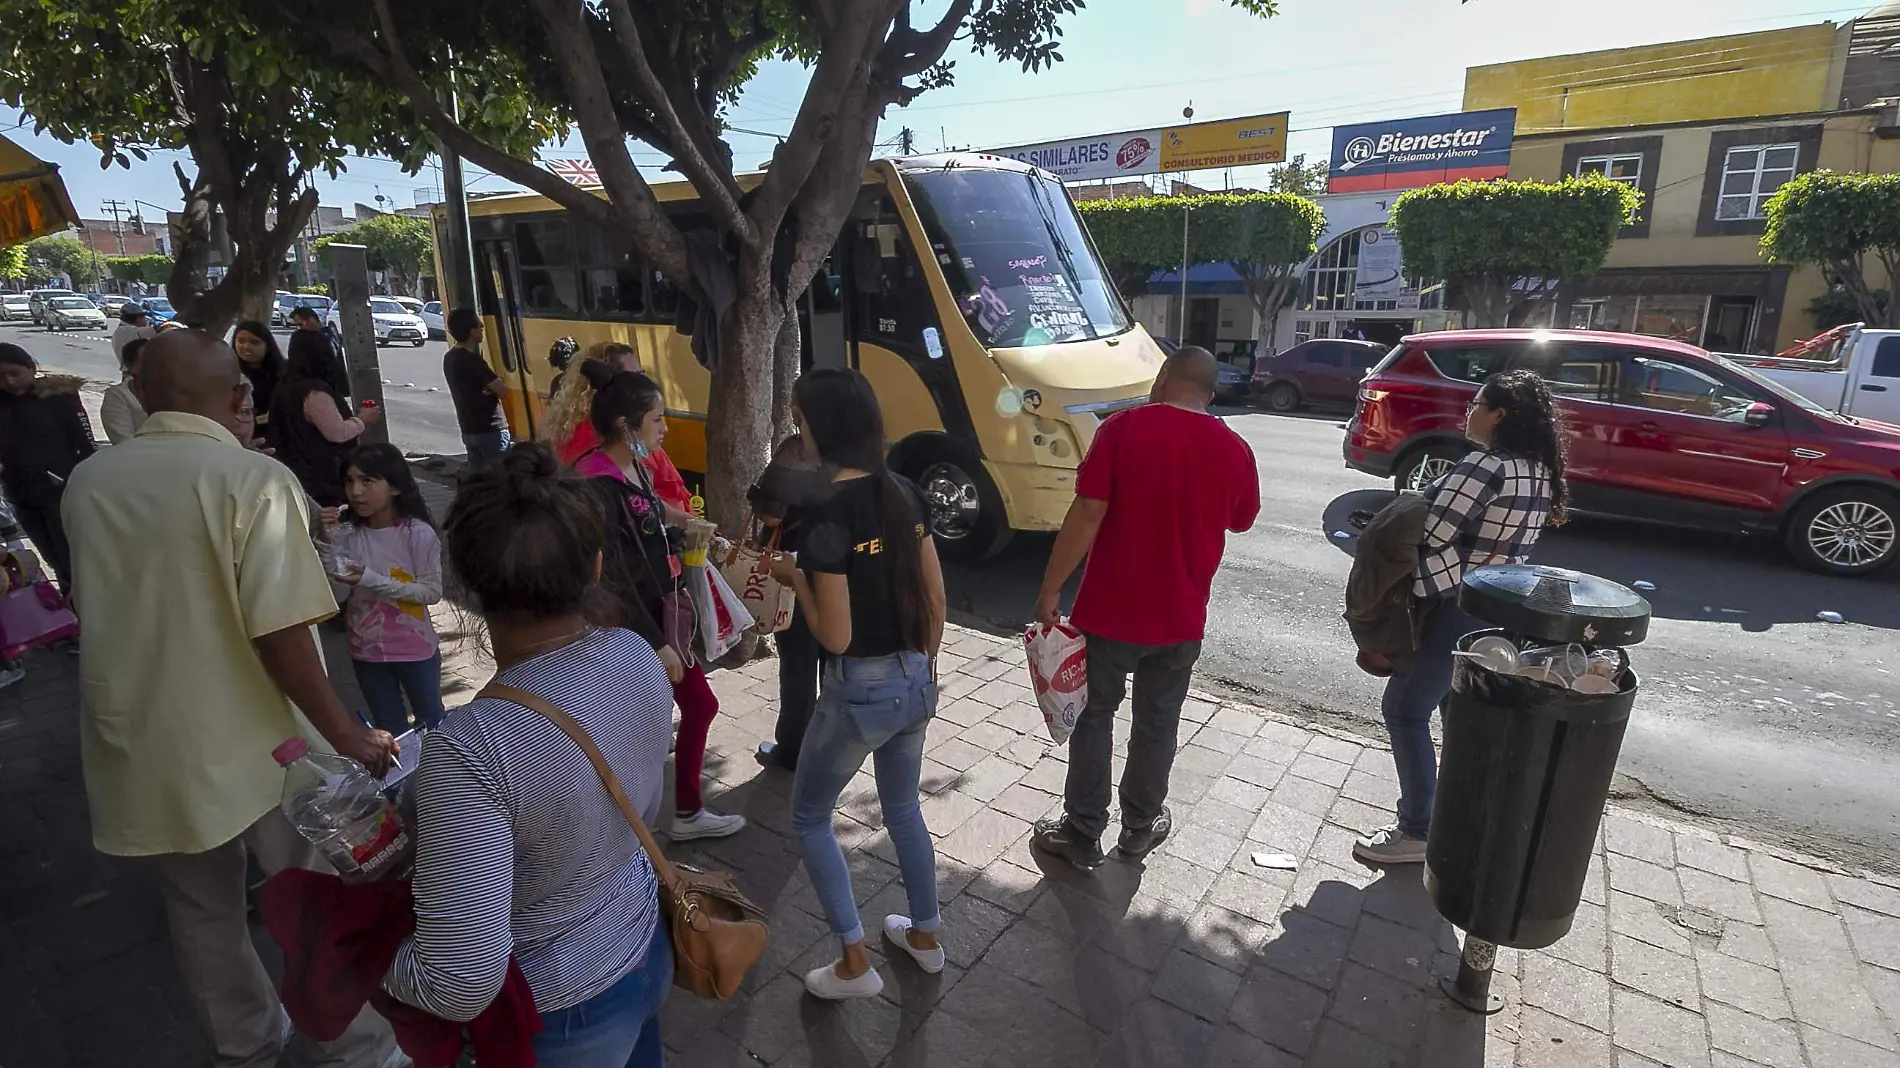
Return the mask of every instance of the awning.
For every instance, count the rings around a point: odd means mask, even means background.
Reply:
[[[0,247],[11,247],[41,236],[60,232],[80,223],[80,218],[58,173],[57,165],[42,161],[4,137],[0,137]]]

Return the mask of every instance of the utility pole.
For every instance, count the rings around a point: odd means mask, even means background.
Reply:
[[[900,155],[909,156],[915,154],[915,134],[912,129],[905,127],[900,130],[898,137],[898,144]]]
[[[126,254],[123,229],[120,217],[121,209],[125,210],[128,214],[132,214],[132,207],[124,202],[116,199],[110,199],[102,202],[103,207],[111,213],[114,225],[114,232],[117,242],[118,253],[121,257]]]

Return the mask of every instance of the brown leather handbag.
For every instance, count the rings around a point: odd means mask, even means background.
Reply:
[[[511,702],[542,714],[572,738],[588,756],[604,786],[638,836],[658,878],[660,912],[667,925],[675,955],[675,984],[705,999],[728,999],[736,993],[751,967],[762,958],[770,941],[765,912],[740,892],[729,873],[709,872],[667,860],[590,736],[571,716],[537,695],[513,686],[490,683],[477,695]]]

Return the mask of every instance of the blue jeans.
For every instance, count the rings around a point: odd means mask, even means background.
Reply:
[[[374,727],[399,735],[409,729],[409,710],[413,710],[416,721],[431,730],[438,726],[444,712],[441,694],[441,658],[439,653],[427,660],[411,662],[371,662],[351,660]],[[405,709],[404,694],[409,704]]]
[[[941,927],[933,845],[920,808],[919,783],[927,727],[936,710],[937,694],[926,655],[915,651],[874,658],[829,657],[822,666],[820,693],[800,751],[792,792],[792,821],[806,867],[835,934],[848,946],[865,938],[845,858],[831,823],[839,798],[868,755],[872,757],[883,820],[897,853],[915,930],[932,933]]]
[[[473,474],[494,466],[513,444],[508,429],[499,429],[478,434],[462,434],[466,452],[466,472]]]
[[[533,1040],[537,1068],[664,1068],[665,1053],[660,1034],[659,1014],[673,982],[674,960],[663,919],[656,927],[644,961],[608,989],[577,1005],[541,1014],[542,1029]]]
[[[1461,636],[1482,627],[1458,606],[1455,595],[1426,603],[1421,609],[1425,615],[1419,647],[1411,669],[1389,676],[1380,704],[1393,751],[1400,791],[1397,813],[1398,825],[1402,833],[1422,838],[1428,835],[1434,806],[1437,774],[1436,756],[1430,732],[1431,716],[1450,691],[1453,672],[1452,650]]]

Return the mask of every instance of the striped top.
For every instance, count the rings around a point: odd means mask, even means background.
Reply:
[[[580,1003],[605,990],[642,962],[657,922],[657,878],[636,837],[578,746],[542,714],[505,701],[481,698],[450,712],[425,739],[415,785],[417,840],[413,878],[417,931],[401,945],[383,986],[398,999],[447,1020],[469,1021],[486,1009],[501,988],[512,953],[544,1014]],[[590,734],[632,800],[651,823],[658,810],[670,734],[671,688],[653,647],[631,631],[608,629],[501,671],[494,680],[535,693],[572,716]]]

